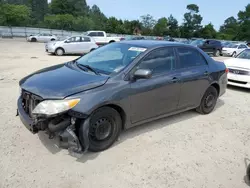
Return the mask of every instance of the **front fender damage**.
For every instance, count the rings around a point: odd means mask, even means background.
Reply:
[[[63,115],[65,116],[58,117],[48,120],[48,125],[46,129],[45,130],[48,134],[49,135],[49,139],[52,139],[57,138],[58,142],[58,147],[66,149],[68,149],[70,155],[76,156],[76,154],[83,154],[87,152],[89,147],[89,140],[88,136],[89,130],[89,118],[83,119],[77,119],[74,117],[67,116]]]

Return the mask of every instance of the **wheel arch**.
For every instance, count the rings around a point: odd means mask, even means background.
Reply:
[[[218,94],[219,97],[220,91],[220,87],[218,83],[216,82],[213,83],[209,86],[212,86],[217,90]]]
[[[124,109],[119,105],[111,103],[107,103],[109,104],[104,104],[97,107],[93,110],[92,110],[90,114],[91,114],[97,110],[104,107],[109,107],[114,109],[120,114],[122,121],[122,130],[125,129],[126,119],[127,121],[127,115]]]

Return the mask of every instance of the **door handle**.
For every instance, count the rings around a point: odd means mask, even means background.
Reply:
[[[179,81],[180,80],[176,77],[173,77],[172,80],[173,83],[175,83]]]

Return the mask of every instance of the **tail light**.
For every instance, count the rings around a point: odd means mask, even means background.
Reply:
[[[228,73],[229,71],[229,69],[227,67],[225,70],[225,73]]]
[[[120,37],[120,41],[124,40],[126,39],[122,37],[121,39]]]

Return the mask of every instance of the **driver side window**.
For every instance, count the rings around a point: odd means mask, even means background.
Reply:
[[[176,60],[174,52],[174,49],[171,47],[166,47],[164,48],[156,49],[146,56],[138,66],[136,66],[136,70],[141,69],[148,69],[152,71],[152,75],[154,76],[155,75],[163,74],[175,69],[176,64]]]

